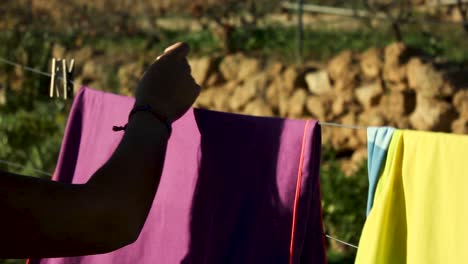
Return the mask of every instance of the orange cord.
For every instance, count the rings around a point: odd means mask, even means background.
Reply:
[[[304,157],[306,138],[307,140],[307,130],[311,120],[307,120],[305,125],[304,130],[302,141],[301,152],[299,162],[298,174],[297,179],[295,196],[293,210],[292,225],[290,245],[289,256],[289,264],[293,263],[294,244],[295,236],[296,222],[297,214],[297,210],[300,194],[302,179],[302,170]],[[26,264],[30,264],[30,259],[27,259]]]
[[[304,130],[302,141],[301,152],[299,162],[298,174],[297,179],[295,196],[293,210],[292,223],[291,238],[290,243],[289,260],[289,264],[293,264],[294,247],[295,233],[296,227],[297,209],[300,195],[302,179],[302,172],[304,157],[305,148],[307,136],[307,132],[309,124],[310,124],[310,120],[307,120],[305,125]]]

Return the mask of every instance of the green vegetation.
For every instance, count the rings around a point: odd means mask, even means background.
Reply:
[[[0,107],[0,159],[10,161],[52,173],[56,161],[68,112],[71,102],[48,98],[49,79],[5,64],[0,64],[0,91],[5,91],[6,103]],[[0,56],[47,72],[53,44],[58,43],[70,50],[78,49],[86,46],[109,57],[120,55],[122,60],[133,60],[136,54],[155,54],[171,43],[182,40],[187,41],[196,55],[221,54],[225,51],[219,36],[206,29],[195,32],[187,31],[159,30],[157,35],[142,32],[130,33],[111,31],[97,34],[86,30],[73,29],[61,31],[55,31],[40,23],[23,25],[0,31]],[[355,175],[346,177],[340,168],[333,151],[324,147],[321,180],[323,214],[326,233],[357,245],[365,216],[365,207],[367,188],[366,168],[365,163]],[[347,49],[362,51],[370,47],[382,47],[395,40],[388,27],[376,28],[363,27],[358,29],[333,29],[323,25],[314,25],[305,29],[304,36],[304,61],[326,61],[341,51]],[[262,27],[249,28],[237,27],[229,36],[230,48],[234,51],[242,51],[255,56],[275,58],[284,62],[294,62],[296,58],[296,28],[270,24]],[[410,46],[421,50],[431,56],[441,57],[454,62],[463,63],[468,62],[468,47],[465,43],[467,36],[459,26],[441,27],[433,26],[429,28],[413,25],[402,26],[403,39]],[[352,263],[357,250],[329,242],[329,263]],[[118,90],[118,82],[115,69],[106,69],[104,78],[108,85]],[[21,169],[0,163],[0,169],[34,176],[33,170]],[[19,261],[0,261],[3,264],[15,264]]]
[[[336,158],[336,154],[331,148],[324,146],[322,150],[322,164],[320,172],[322,202],[323,218],[325,233],[354,245],[358,245],[361,231],[365,221],[365,211],[367,199],[367,190],[368,186],[367,177],[367,168],[366,163],[363,163],[359,170],[352,176],[346,176],[341,169]],[[328,240],[328,259],[329,263],[354,263],[356,249],[340,244],[330,244],[334,241]]]
[[[3,64],[0,67],[0,76],[6,101],[4,105],[0,107],[0,159],[22,164],[28,167],[51,172],[56,160],[70,102],[52,100],[47,97],[49,82],[49,78]],[[46,69],[50,54],[50,43],[43,41],[42,36],[36,32],[30,32],[20,35],[10,32],[1,32],[0,37],[0,56],[4,58],[14,58],[21,63],[27,65],[37,65],[42,69]],[[4,164],[0,164],[0,169],[12,171],[23,174],[33,175],[32,171],[18,168]]]
[[[371,47],[384,47],[395,40],[387,28],[377,29],[366,28],[355,30],[313,29],[309,28],[304,30],[304,61],[326,61],[341,51],[349,49],[356,51],[363,51]],[[229,41],[233,51],[242,51],[253,55],[277,59],[287,63],[296,60],[296,27],[270,26],[251,29],[236,28]],[[453,62],[461,63],[468,61],[468,47],[465,43],[466,38],[462,29],[458,28],[448,31],[441,28],[431,34],[420,30],[416,27],[404,27],[404,37],[407,45],[424,52],[430,56],[441,57]],[[144,35],[136,36],[130,39],[124,37],[120,39],[109,37],[88,40],[88,45],[96,44],[96,48],[106,49],[113,47],[118,43],[119,49],[130,46],[134,48],[143,47],[149,47],[154,50],[161,50],[169,44],[177,41],[184,40],[190,44],[195,54],[203,55],[223,52],[222,47],[215,35],[211,31],[204,30],[196,32],[185,32],[163,31],[164,41],[148,43],[150,40]]]

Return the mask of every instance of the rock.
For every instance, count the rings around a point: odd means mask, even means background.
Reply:
[[[297,68],[293,67],[289,67],[285,69],[285,71],[280,75],[281,80],[274,80],[277,81],[281,85],[281,89],[283,89],[290,93],[294,90],[298,81],[299,74],[299,70]]]
[[[453,98],[453,104],[456,110],[460,115],[463,118],[468,118],[468,90],[461,90],[457,92]]]
[[[344,128],[340,129],[332,128],[326,128],[331,130],[330,135],[330,142],[333,148],[340,152],[341,151],[357,149],[361,144],[357,135],[357,130]],[[336,121],[341,124],[353,125],[357,124],[357,113],[353,112],[349,112],[349,113],[342,117]]]
[[[328,93],[332,91],[330,82],[327,71],[322,70],[322,71],[315,72],[309,73],[305,75],[305,80],[307,84],[309,91],[316,95],[322,95]]]
[[[196,106],[205,108],[214,109],[214,110],[228,112],[232,110],[229,104],[231,100],[233,92],[240,86],[238,82],[234,81],[229,81],[231,82],[224,83],[220,85],[208,87],[203,89],[199,97],[196,102]],[[239,109],[234,109],[237,111]]]
[[[337,97],[332,103],[331,112],[333,115],[333,117],[337,117],[345,113],[346,111],[346,110],[350,104],[350,101],[348,100],[343,97]]]
[[[384,64],[383,73],[383,77],[384,81],[390,83],[389,86],[393,86],[402,87],[404,86],[397,86],[401,83],[407,82],[406,81],[406,73],[407,73],[406,69],[406,65],[394,64]]]
[[[287,91],[283,90],[279,90],[278,97],[278,106],[279,116],[282,117],[287,117],[289,108],[290,95]]]
[[[213,109],[219,111],[229,111],[229,105],[228,105],[231,93],[225,89],[222,88],[222,87],[218,87],[213,89],[211,103],[213,105]]]
[[[241,54],[236,54],[232,55],[229,55],[224,58],[220,63],[219,68],[219,70],[224,78],[224,79],[229,80],[234,80],[238,79],[238,72],[240,71],[241,63],[241,62],[244,58],[245,57]]]
[[[350,90],[354,88],[356,84],[356,80],[360,73],[360,66],[356,64],[353,60],[353,53],[350,51],[344,51],[330,61],[327,67],[327,70],[330,78],[334,83],[333,89],[337,91]]]
[[[260,73],[255,76],[245,81],[243,85],[242,85],[235,90],[231,99],[229,105],[232,110],[238,111],[257,95],[261,90],[265,89],[267,82],[266,73]]]
[[[258,91],[263,91],[265,90],[267,86],[269,81],[267,76],[266,73],[261,72],[244,81],[244,86],[252,86]]]
[[[359,129],[355,131],[356,137],[359,143],[359,145],[360,147],[367,146],[367,129],[363,128],[364,129]]]
[[[332,117],[336,117],[340,116],[346,112],[347,112],[348,107],[351,105],[351,101],[348,100],[342,97],[338,97],[334,100],[333,101],[331,109]]]
[[[453,86],[449,85],[445,85],[442,73],[438,72],[432,65],[428,63],[424,63],[418,58],[412,58],[407,65],[408,84],[410,88],[415,90],[419,94],[427,96],[448,96],[452,95],[454,91]]]
[[[369,109],[359,114],[358,119],[359,120],[358,124],[364,126],[385,126],[387,121],[382,111],[383,110],[378,107],[370,109]]]
[[[213,70],[214,61],[213,57],[205,56],[204,57],[198,58],[194,58],[189,60],[189,64],[191,68],[191,73],[195,80],[200,86],[204,86],[208,78]]]
[[[287,102],[289,97],[296,86],[299,76],[298,68],[293,67],[287,67],[282,74],[278,75],[272,79],[266,91],[265,96],[268,103],[275,109],[279,109],[280,115],[284,118],[287,114],[288,103]],[[268,77],[271,75],[267,75]]]
[[[456,114],[454,109],[452,105],[442,101],[433,98],[418,94],[416,102],[416,107],[415,111],[411,114],[410,119],[411,125],[415,128],[419,130],[425,130],[446,132],[450,132],[451,126],[452,121],[456,118]]]
[[[451,128],[453,133],[460,134],[468,134],[468,119],[465,117],[461,117],[459,118],[453,122],[452,123]]]
[[[250,76],[259,71],[261,66],[259,61],[253,58],[246,58],[243,54],[237,53],[239,54],[230,55],[226,56],[221,62],[219,66],[219,69],[225,80],[243,80]]]
[[[391,92],[384,95],[381,100],[379,107],[382,111],[387,119],[392,120],[399,120],[403,117],[413,112],[416,106],[416,94],[413,92],[403,92],[405,93],[397,92]]]
[[[257,92],[250,87],[248,88],[241,86],[234,92],[229,102],[229,108],[234,111],[239,111],[244,106],[251,100],[253,99],[256,93]]]
[[[238,81],[229,81],[221,85],[217,86],[218,87],[226,93],[230,95],[240,86],[241,86],[241,83]]]
[[[205,86],[213,86],[218,85],[223,82],[223,78],[219,72],[212,72],[212,74],[207,78],[205,82]]]
[[[407,50],[406,46],[402,43],[395,43],[388,45],[385,49],[383,73],[383,77],[384,81],[392,83],[398,83],[406,81],[406,65],[403,63],[406,59],[406,54]]]
[[[395,127],[399,129],[411,129],[413,128],[411,124],[410,119],[409,117],[400,117],[399,119],[389,120],[387,124],[386,124],[387,126],[391,126]]]
[[[349,91],[344,91],[335,94],[332,101],[331,112],[333,117],[338,117],[350,111],[355,105],[353,93],[351,90],[347,90]]]
[[[244,113],[249,115],[256,116],[273,116],[273,111],[263,99],[258,98],[251,102],[247,104],[244,110]]]
[[[306,108],[308,112],[312,115],[312,117],[322,121],[326,121],[329,113],[331,109],[332,102],[332,98],[328,96],[309,96],[306,101]]]
[[[349,51],[344,51],[335,57],[331,59],[329,63],[328,62],[327,70],[331,79],[334,80],[340,79],[349,69],[353,62],[353,54],[352,52],[348,50]]]
[[[288,102],[288,117],[294,118],[298,118],[303,116],[304,112],[304,108],[307,97],[307,94],[305,90],[299,89],[295,91],[294,91]]]
[[[387,90],[394,92],[405,92],[410,90],[406,82],[396,82],[398,83],[392,82],[389,82],[385,83],[385,88],[386,86]]]
[[[212,89],[208,89],[202,90],[202,91],[198,97],[195,105],[198,107],[210,109],[212,108],[213,96],[215,89],[211,88]]]
[[[265,97],[268,104],[275,109],[278,109],[279,105],[279,92],[278,85],[274,82],[272,82],[268,87],[265,94]]]
[[[460,89],[454,85],[450,80],[445,81],[444,79],[444,84],[443,84],[441,92],[440,90],[440,95],[442,95],[442,97],[451,97]]]
[[[266,67],[265,71],[268,76],[275,77],[281,74],[284,68],[284,66],[282,63],[278,62],[272,62]]]
[[[351,67],[348,73],[341,78],[336,80],[333,86],[333,89],[338,92],[344,91],[347,90],[352,90],[356,87],[357,83],[357,79],[359,76],[359,68],[357,67]]]
[[[384,91],[382,85],[380,81],[375,81],[375,82],[360,87],[355,90],[355,94],[357,99],[359,102],[364,108],[364,109],[368,109],[378,104],[380,99],[383,94]]]
[[[143,68],[141,64],[137,62],[133,62],[135,63],[131,63],[120,66],[118,71],[117,74],[119,80],[120,88],[120,93],[124,95],[132,95],[134,91],[134,90],[138,83],[143,72]]]
[[[374,79],[378,78],[382,69],[383,63],[381,57],[380,50],[376,48],[370,48],[370,49],[363,53],[360,60],[361,72],[362,72],[365,79],[373,80]]]
[[[405,44],[401,42],[396,42],[386,46],[384,52],[384,56],[385,64],[402,64],[406,58],[407,48]]]

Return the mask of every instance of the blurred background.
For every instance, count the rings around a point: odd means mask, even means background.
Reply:
[[[81,85],[130,96],[142,72],[166,46],[177,41],[187,41],[192,47],[190,61],[194,78],[204,87],[196,107],[253,115],[315,119],[349,125],[380,126],[448,132],[464,134],[468,132],[468,0],[293,0],[289,1],[269,0],[92,0],[3,0],[0,11],[0,169],[46,178],[54,169],[67,117],[72,101],[48,97],[50,78],[24,69],[13,62],[45,72],[50,72],[52,58],[75,59],[74,82],[75,93]],[[323,126],[322,130],[324,143],[321,172],[322,201],[325,232],[357,246],[364,221],[367,190],[366,130]],[[327,239],[329,263],[353,263],[356,249]],[[0,260],[1,264],[24,263],[24,260]]]

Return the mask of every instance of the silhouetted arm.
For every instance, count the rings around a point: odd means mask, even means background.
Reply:
[[[96,172],[88,183],[80,185],[74,185],[3,173],[0,177],[0,258],[15,258],[72,256],[102,253],[112,251],[135,241],[143,225],[150,208],[160,180],[168,136],[167,129],[148,113],[140,112],[133,116],[123,140],[108,162]]]
[[[165,125],[148,112],[138,112],[131,117],[124,136],[117,149],[110,158],[90,179],[86,184],[67,184],[7,173],[0,173],[0,258],[62,257],[95,254],[108,252],[129,244],[137,239],[151,207],[161,176],[169,133]],[[140,81],[136,93],[136,105],[150,104],[155,111],[173,121],[182,116],[191,106],[200,92],[200,88],[193,80],[186,57],[189,51],[188,44],[178,43],[167,49],[149,68]]]

